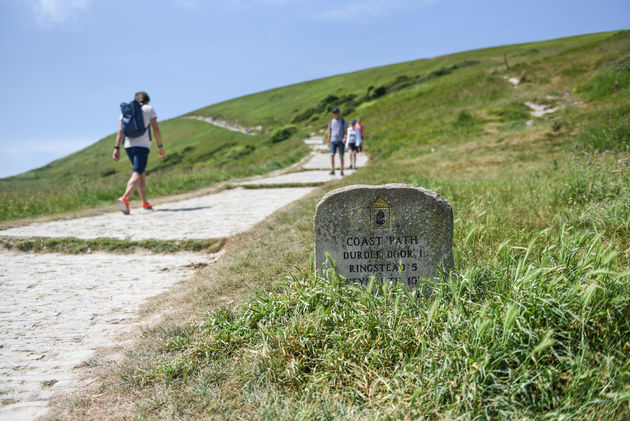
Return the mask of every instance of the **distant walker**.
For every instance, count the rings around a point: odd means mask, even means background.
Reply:
[[[120,122],[112,157],[117,162],[120,158],[120,147],[124,136],[124,147],[132,165],[132,174],[129,180],[124,194],[117,200],[123,214],[130,215],[130,199],[136,189],[142,199],[142,209],[152,210],[152,205],[148,202],[146,194],[146,169],[151,143],[151,128],[153,128],[158,149],[158,158],[164,158],[164,152],[161,133],[157,121],[156,111],[148,104],[150,100],[149,95],[145,92],[137,92],[130,104],[121,103],[121,111]]]
[[[331,158],[331,175],[335,175],[335,165],[334,163],[336,150],[339,154],[340,164],[340,175],[344,176],[344,153],[347,137],[348,126],[345,120],[341,116],[339,108],[336,107],[332,109],[333,118],[329,121],[328,128],[327,143],[330,150]]]

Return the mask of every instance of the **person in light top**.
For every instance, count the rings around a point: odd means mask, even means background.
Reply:
[[[151,138],[150,131],[152,126],[158,149],[158,155],[160,159],[164,157],[164,152],[161,133],[157,121],[157,116],[155,111],[152,106],[148,105],[150,98],[146,92],[139,92],[135,94],[135,100],[139,102],[141,106],[144,124],[147,129],[144,134],[138,137],[129,138],[123,134],[122,115],[120,117],[120,123],[112,158],[117,162],[120,158],[120,146],[124,136],[124,148],[132,164],[132,174],[128,182],[124,195],[119,198],[118,201],[122,213],[128,215],[130,212],[130,207],[129,200],[136,189],[142,199],[142,208],[148,210],[152,210],[152,205],[148,202],[146,194],[146,176],[145,172],[148,160],[148,157],[151,146]]]
[[[329,121],[327,143],[330,150],[331,160],[331,170],[330,174],[334,175],[334,170],[335,168],[334,161],[335,154],[338,149],[340,160],[340,175],[344,176],[344,152],[346,141],[348,127],[346,121],[341,117],[339,108],[336,107],[332,109],[333,118]]]
[[[351,120],[350,126],[348,130],[348,148],[350,155],[350,169],[357,169],[356,159],[357,161],[357,153],[361,147],[362,141],[362,137],[360,129],[357,126],[357,120]]]

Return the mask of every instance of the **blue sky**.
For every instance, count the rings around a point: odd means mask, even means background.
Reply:
[[[217,102],[276,87],[371,67],[485,47],[542,40],[588,33],[630,28],[630,0],[529,0],[525,1],[403,0],[328,1],[319,0],[0,0],[0,177],[21,173],[83,148],[117,130],[120,102],[129,100],[135,91],[144,90],[150,94],[160,120],[171,118]]]

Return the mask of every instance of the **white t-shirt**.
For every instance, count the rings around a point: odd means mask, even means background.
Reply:
[[[149,130],[147,130],[142,136],[129,138],[125,136],[124,141],[124,148],[135,147],[142,147],[150,149],[151,145],[151,140],[149,136]],[[152,106],[143,103],[142,107],[143,119],[145,127],[149,127],[151,123],[151,118],[157,118],[156,113]],[[120,119],[121,121],[123,117],[121,113]]]
[[[350,143],[354,143],[357,147],[361,145],[362,141],[360,130],[359,130],[352,126],[348,129],[348,142]]]

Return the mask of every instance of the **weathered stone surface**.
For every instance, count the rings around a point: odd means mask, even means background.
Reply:
[[[440,266],[451,267],[453,263],[452,249],[453,217],[451,206],[435,192],[402,184],[389,184],[382,186],[356,185],[335,190],[329,193],[318,203],[314,220],[315,238],[315,261],[317,271],[327,264],[326,253],[330,255],[336,266],[338,273],[351,282],[367,285],[373,275],[384,283],[401,281],[409,288],[416,288],[422,285],[422,279],[430,279],[439,275]]]

